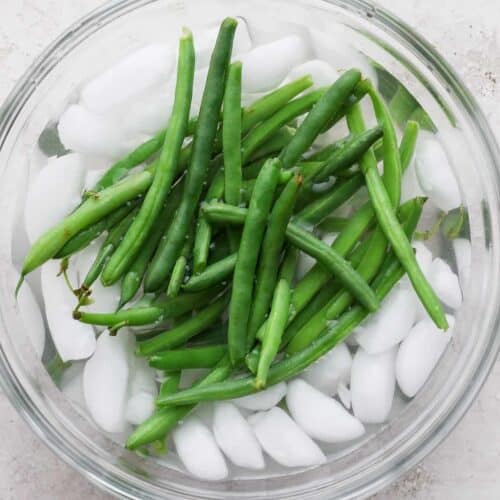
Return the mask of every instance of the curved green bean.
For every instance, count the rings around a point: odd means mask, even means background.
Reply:
[[[158,291],[170,274],[184,242],[187,230],[191,226],[208,172],[208,166],[212,154],[224,92],[224,85],[230,60],[233,40],[237,24],[236,19],[226,18],[221,24],[209,67],[200,109],[196,132],[194,138],[190,165],[188,171],[182,199],[175,218],[170,226],[167,234],[157,250],[145,277],[144,287],[147,292]]]
[[[137,342],[136,354],[139,356],[149,356],[160,351],[175,348],[182,345],[190,339],[209,327],[218,319],[226,307],[228,300],[226,296],[224,296],[200,311],[194,316],[190,318],[171,329],[156,335],[150,339]]]
[[[336,80],[335,83],[326,90],[316,104],[307,115],[289,144],[280,155],[280,159],[285,169],[293,167],[298,162],[300,158],[310,147],[323,128],[330,118],[339,112],[361,78],[361,74],[358,70],[352,69],[347,71]]]
[[[128,269],[147,238],[160,212],[172,184],[176,171],[181,148],[186,133],[192,96],[195,58],[193,40],[191,32],[185,30],[180,40],[179,46],[177,80],[173,108],[164,142],[152,184],[146,195],[138,214],[122,241],[105,266],[101,276],[101,281],[108,286],[116,282]]]
[[[290,283],[285,279],[281,278],[279,281],[274,292],[273,300],[265,333],[263,337],[255,383],[256,387],[260,389],[266,386],[269,369],[278,352],[281,341],[288,319],[291,295]]]
[[[290,220],[302,181],[301,175],[296,175],[287,184],[275,203],[270,214],[260,252],[259,262],[257,268],[254,296],[248,323],[248,343],[249,349],[253,345],[257,331],[264,321],[270,305],[277,279],[280,256],[284,244],[287,225]]]
[[[233,253],[222,259],[206,267],[204,271],[197,275],[193,275],[182,287],[185,292],[197,292],[221,283],[228,279],[233,273],[237,258],[237,253]]]
[[[159,352],[151,356],[149,360],[149,365],[154,368],[168,371],[199,368],[213,368],[227,352],[227,345],[209,345],[211,346],[194,347],[184,348]]]
[[[144,307],[136,307],[109,313],[98,313],[79,310],[73,313],[74,318],[84,323],[98,325],[113,327],[122,324],[130,326],[139,326],[153,324],[171,318],[175,318],[208,304],[225,288],[221,286],[220,286],[194,293],[186,293],[162,302],[157,301],[155,304]]]
[[[119,310],[134,297],[139,289],[150,261],[161,239],[170,225],[176,209],[180,201],[182,192],[183,179],[172,188],[153,228],[147,240],[141,249],[139,253],[122,279],[120,297]]]
[[[277,184],[280,166],[280,162],[274,158],[266,162],[258,176],[244,225],[233,276],[233,286],[230,305],[228,335],[228,346],[230,359],[233,365],[242,360],[247,352],[247,334],[252,296],[253,279],[267,219],[272,203]]]

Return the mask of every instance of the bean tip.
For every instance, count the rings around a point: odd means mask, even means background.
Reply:
[[[21,287],[24,282],[25,276],[24,272],[20,277],[16,285],[14,294],[16,299],[17,300],[19,292]]]
[[[78,310],[74,310],[72,314],[74,320],[80,320],[82,316],[82,313]]]

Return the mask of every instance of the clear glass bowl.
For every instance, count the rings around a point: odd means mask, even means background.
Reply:
[[[110,2],[71,27],[39,57],[15,88],[2,108],[0,123],[0,202],[3,208],[0,223],[0,381],[5,392],[36,434],[65,461],[106,490],[127,498],[288,498],[349,498],[366,496],[385,486],[424,457],[451,431],[473,401],[495,360],[499,347],[498,327],[499,313],[499,179],[497,147],[484,117],[473,98],[443,59],[407,26],[383,10],[361,0],[185,0],[124,0]],[[334,52],[338,43],[351,45],[406,86],[432,118],[451,157],[469,215],[472,246],[472,271],[452,342],[427,384],[412,401],[397,400],[389,423],[371,430],[364,439],[346,448],[332,448],[327,463],[320,467],[289,471],[276,469],[251,477],[241,472],[232,480],[214,483],[201,482],[185,474],[171,456],[166,462],[134,455],[98,430],[86,416],[63,397],[32,349],[13,295],[13,285],[17,277],[12,249],[19,237],[23,201],[30,174],[28,158],[46,123],[60,114],[82,81],[106,66],[118,56],[146,42],[173,40],[181,25],[197,26],[212,23],[226,15],[241,16],[253,28],[263,29],[275,34],[293,25],[295,29],[311,29],[326,36]],[[381,92],[391,81],[378,78]],[[48,359],[49,344],[43,359]]]

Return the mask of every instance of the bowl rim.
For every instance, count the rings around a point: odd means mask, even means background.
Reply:
[[[1,150],[17,117],[37,85],[51,70],[58,60],[80,43],[83,38],[96,31],[103,25],[113,21],[114,17],[162,0],[110,0],[76,21],[43,50],[29,66],[12,89],[0,109],[0,148]],[[480,130],[484,144],[495,168],[497,177],[500,173],[499,150],[496,139],[482,110],[459,76],[434,47],[405,22],[386,9],[369,0],[314,0],[342,7],[353,13],[366,16],[369,22],[383,29],[400,42],[410,46],[425,60],[431,63],[439,77],[445,82],[451,93],[459,97],[466,113],[473,116]],[[47,426],[42,415],[33,406],[0,351],[0,385],[17,411],[43,443],[61,459],[96,485],[110,493],[128,498],[138,498],[131,484],[123,478],[113,477],[103,472],[89,460],[84,461],[76,455],[52,427]],[[475,376],[464,390],[461,401],[457,401],[431,435],[424,438],[400,460],[375,479],[371,477],[356,489],[349,498],[365,497],[387,486],[413,467],[439,445],[461,420],[475,399],[486,380],[498,356],[500,349],[500,336],[496,335],[491,338],[489,348],[485,350]],[[499,319],[498,314],[492,328],[498,329]]]

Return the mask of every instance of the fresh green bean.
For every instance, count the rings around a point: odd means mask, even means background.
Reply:
[[[167,128],[160,131],[153,137],[139,146],[126,156],[118,161],[109,168],[97,182],[89,192],[96,193],[111,186],[126,176],[131,169],[141,164],[161,149],[165,139]]]
[[[279,130],[295,118],[309,111],[319,100],[325,94],[325,89],[319,89],[292,100],[284,106],[271,117],[257,126],[249,132],[242,142],[242,162],[246,163],[255,151],[275,134]],[[291,142],[295,140],[296,134],[295,134],[287,147],[289,147]]]
[[[187,230],[191,226],[208,172],[208,165],[212,154],[224,92],[224,85],[230,60],[233,40],[237,21],[231,18],[226,18],[221,25],[209,66],[205,87],[201,103],[197,127],[194,138],[190,165],[188,171],[182,199],[175,218],[170,226],[166,237],[161,243],[145,276],[144,287],[147,292],[158,291],[170,274],[184,242]]]
[[[30,249],[23,263],[21,280],[29,273],[57,254],[71,238],[100,220],[120,207],[143,193],[151,184],[153,176],[148,170],[129,176],[111,187],[101,191],[97,197],[91,197],[86,200],[76,209],[64,219],[50,229],[37,239]]]
[[[357,175],[345,181],[335,184],[332,190],[328,191],[317,197],[309,203],[301,210],[297,213],[294,219],[307,224],[315,225],[320,223],[334,211],[353,196],[364,184],[363,175]]]
[[[288,353],[297,353],[306,347],[320,335],[327,327],[330,320],[337,319],[354,301],[352,295],[345,290],[341,290],[298,331],[296,331],[294,336],[289,336],[290,341],[286,349]],[[387,240],[382,230],[378,227],[363,245],[366,249],[357,264],[357,270],[369,283],[379,271],[386,257]],[[425,198],[416,198],[402,205],[399,211],[399,216],[403,224],[405,233],[410,237],[413,233],[420,218]]]
[[[285,279],[280,279],[275,289],[271,308],[265,334],[263,338],[261,351],[259,359],[255,384],[257,388],[263,388],[266,386],[269,369],[278,352],[284,330],[286,326],[289,313],[291,294],[290,283]]]
[[[377,309],[379,304],[370,288],[365,281],[352,267],[333,246],[331,248],[313,235],[293,222],[291,222],[287,225],[286,232],[286,236],[289,242],[317,260],[327,271],[337,277],[344,285],[348,290],[352,292],[361,303],[370,310],[373,311]],[[247,210],[243,208],[232,207],[221,203],[212,203],[204,206],[204,210],[206,215],[214,220],[214,214],[218,220],[230,223],[236,223],[240,224],[244,223],[247,216]],[[319,290],[328,279],[328,277],[315,291]],[[225,213],[229,216],[224,217]]]
[[[167,377],[161,384],[159,392],[159,396],[166,396],[174,393],[178,391],[179,387],[180,377],[180,372],[176,372],[172,373],[169,373]]]
[[[285,169],[293,167],[298,162],[300,158],[310,147],[325,125],[331,117],[337,114],[353,91],[355,86],[360,80],[361,74],[358,70],[352,69],[340,76],[332,86],[328,88],[307,115],[294,136],[292,140],[279,156]]]
[[[326,233],[338,233],[344,230],[348,223],[348,219],[347,218],[331,216],[325,219],[318,225],[318,229]]]
[[[180,255],[177,260],[174,266],[167,289],[167,297],[176,297],[180,291],[185,278],[189,255],[191,254],[191,250],[193,245],[194,231],[190,230],[186,237],[186,241]]]
[[[57,254],[55,258],[60,259],[72,255],[85,248],[105,231],[109,231],[131,212],[143,199],[139,199],[128,202],[123,206],[86,229],[81,231],[68,241],[64,246]]]
[[[290,142],[294,135],[296,130],[295,128],[288,126],[284,126],[276,132],[265,142],[254,150],[247,160],[244,171],[248,168],[248,163],[262,160],[262,165],[269,156],[275,156]]]
[[[230,305],[228,335],[229,356],[233,365],[242,360],[247,352],[247,335],[253,287],[253,278],[261,245],[267,219],[272,203],[277,184],[280,166],[280,162],[274,158],[266,162],[257,179],[255,188],[250,203],[247,216],[245,220],[233,276],[233,287]]]
[[[365,80],[363,83],[366,87],[372,103],[378,121],[383,129],[383,162],[384,166],[383,181],[393,207],[397,207],[399,204],[401,189],[401,178],[402,172],[400,155],[398,150],[397,137],[389,109],[387,105],[381,96],[375,89],[369,80]]]
[[[242,183],[241,139],[241,91],[242,63],[236,62],[229,67],[224,98],[223,111],[223,143],[224,165],[224,195],[226,203],[238,206],[240,202]]]
[[[278,198],[273,207],[270,214],[262,245],[257,271],[253,301],[249,318],[247,332],[249,349],[253,345],[257,331],[264,321],[273,297],[273,292],[276,284],[280,257],[283,247],[287,225],[291,217],[302,181],[301,175],[297,175],[290,180]]]
[[[137,427],[129,437],[125,445],[128,449],[133,450],[158,440],[164,440],[167,434],[184,418],[190,413],[195,406],[192,405],[182,407],[159,409],[148,419]],[[212,371],[194,385],[198,387],[202,387],[225,380],[230,375],[232,368],[228,356],[224,356]]]
[[[197,368],[213,368],[227,352],[227,345],[211,345],[202,347],[192,347],[167,351],[163,351],[153,355],[149,360],[149,365],[154,368],[170,371]]]
[[[194,293],[186,293],[162,302],[159,301],[152,305],[144,307],[135,307],[110,313],[97,313],[78,310],[73,313],[74,318],[84,323],[113,327],[117,325],[124,324],[131,326],[139,326],[153,324],[171,318],[178,317],[186,313],[210,303],[224,288],[220,286]]]
[[[173,109],[158,164],[155,170],[153,183],[147,193],[137,216],[118,247],[105,266],[101,276],[102,283],[109,286],[122,277],[140,251],[158,217],[171,186],[176,172],[180,152],[186,133],[192,96],[195,58],[193,41],[191,32],[186,29],[180,39],[178,61],[177,79]]]
[[[208,266],[204,271],[197,275],[193,275],[182,287],[185,292],[197,292],[223,282],[229,278],[232,274],[236,265],[237,253],[233,253],[222,259]]]
[[[200,311],[194,316],[190,318],[171,329],[161,333],[147,340],[137,342],[136,354],[140,356],[149,356],[160,351],[175,348],[182,345],[190,339],[209,327],[218,319],[226,307],[228,301],[226,296],[223,296],[216,301]]]
[[[99,276],[107,261],[113,253],[132,223],[135,216],[137,215],[138,207],[136,207],[112,229],[111,229],[101,247],[93,263],[87,273],[81,285],[81,291],[88,291],[92,285]]]
[[[271,367],[268,374],[267,387],[294,377],[327,353],[334,347],[347,338],[352,331],[368,317],[369,312],[361,306],[355,306],[347,312],[322,335],[300,352],[284,359]],[[225,382],[219,382],[184,390],[170,396],[157,398],[157,404],[173,410],[179,405],[187,405],[196,404],[202,401],[231,399],[248,395],[259,391],[257,390],[253,376],[234,379]],[[374,282],[374,289],[379,301],[383,300],[389,292],[401,278],[404,272],[397,259],[389,258]]]
[[[418,122],[412,121],[408,121],[404,130],[403,136],[401,140],[399,151],[400,152],[402,171],[406,170],[406,168],[410,163],[415,151],[417,139],[419,132],[420,128]]]
[[[201,333],[189,341],[189,346],[194,346],[213,345],[222,344],[226,345],[227,341],[227,322],[221,323],[215,325]]]
[[[212,238],[212,230],[211,226],[205,218],[202,212],[200,211],[196,227],[193,254],[193,270],[195,274],[201,273],[205,268],[207,264],[210,246]],[[205,198],[208,201],[221,198],[224,193],[224,184],[225,180],[223,170],[218,170],[213,178]]]
[[[314,178],[314,182],[322,182],[326,180],[337,172],[348,168],[355,164],[362,156],[383,134],[382,127],[378,126],[366,131],[361,134],[354,136],[341,148],[333,152],[331,156],[325,160],[325,166],[321,170]]]
[[[180,201],[182,192],[183,180],[181,180],[172,188],[154,226],[150,235],[122,280],[121,285],[119,308],[120,309],[134,297],[139,289],[148,265],[161,239],[170,225],[176,209]]]
[[[306,75],[282,86],[255,101],[246,108],[243,113],[242,124],[242,132],[246,133],[260,122],[264,121],[277,112],[291,100],[305,90],[309,88],[314,84],[310,75]]]

